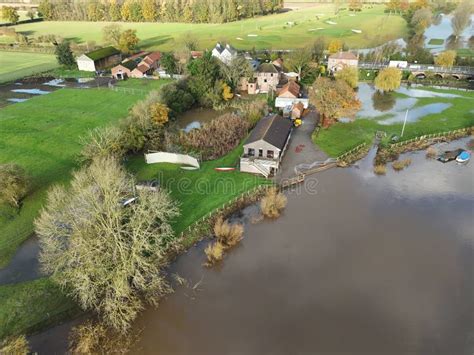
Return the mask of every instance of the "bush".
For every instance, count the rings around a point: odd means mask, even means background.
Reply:
[[[433,146],[431,146],[427,148],[426,153],[426,158],[430,159],[434,159],[438,154],[438,152],[436,148]]]
[[[4,340],[0,345],[0,354],[5,355],[25,355],[30,353],[30,348],[27,340],[24,335],[18,335],[20,336],[11,337]]]
[[[377,175],[385,175],[386,173],[386,166],[384,165],[375,165],[374,168],[374,173]]]
[[[214,225],[214,233],[219,243],[221,243],[226,249],[236,245],[242,240],[243,236],[244,228],[242,224],[230,224],[226,221],[221,218],[220,217]]]
[[[262,199],[260,204],[261,210],[264,216],[270,218],[278,218],[281,212],[285,207],[287,203],[287,199],[285,195],[277,190],[276,188],[270,188]]]
[[[261,100],[256,99],[252,101],[240,100],[233,100],[232,106],[239,110],[242,117],[243,117],[247,120],[249,124],[249,128],[253,128],[259,120],[267,114],[269,108],[266,102]]]
[[[9,204],[14,207],[19,207],[21,201],[26,195],[28,191],[28,179],[25,170],[20,166],[16,164],[11,163],[7,164],[0,165],[0,201]]]
[[[392,168],[396,171],[400,171],[407,167],[411,164],[412,160],[410,159],[406,159],[402,160],[399,160],[392,163]]]
[[[213,160],[225,155],[236,147],[247,134],[249,125],[247,121],[234,114],[225,114],[207,123],[206,122],[200,130],[192,130],[188,133],[180,132],[180,142],[183,148],[188,151],[196,151],[200,152],[204,160]]]
[[[205,253],[207,257],[207,261],[205,265],[209,267],[222,260],[224,255],[224,246],[219,242],[215,242],[213,243],[209,243],[207,247],[205,249]]]
[[[79,160],[82,163],[89,163],[98,158],[104,158],[110,156],[120,159],[126,153],[127,149],[124,143],[123,131],[118,126],[105,126],[107,127],[96,128],[90,131],[87,137],[80,138],[84,148],[80,151]]]
[[[180,80],[180,81],[171,83],[163,86],[160,91],[160,102],[164,104],[169,107],[171,111],[174,116],[187,110],[191,108],[195,102],[195,99],[191,93],[189,89],[188,84],[186,80]]]

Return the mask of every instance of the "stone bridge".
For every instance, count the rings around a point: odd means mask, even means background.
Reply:
[[[412,64],[408,64],[406,68],[399,68],[405,71],[410,71],[415,77],[420,78],[425,78],[429,73],[439,78],[453,78],[458,80],[465,79],[470,80],[474,80],[474,67],[453,66],[449,68],[433,65]],[[359,63],[359,68],[364,69],[382,69],[388,67],[388,63]]]

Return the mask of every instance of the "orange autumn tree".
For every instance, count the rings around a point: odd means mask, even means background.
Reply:
[[[159,103],[155,103],[150,105],[149,109],[150,115],[151,118],[154,123],[161,126],[167,123],[169,119],[169,109],[166,105]]]
[[[353,116],[361,107],[361,103],[358,99],[355,92],[345,81],[339,80],[334,80],[324,77],[317,78],[312,87],[310,94],[310,101],[315,105],[321,116],[322,120],[322,126],[326,128],[337,122],[340,118]]]

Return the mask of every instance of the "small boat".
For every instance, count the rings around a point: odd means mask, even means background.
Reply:
[[[467,151],[463,151],[456,157],[456,161],[459,163],[465,163],[469,161],[470,159],[470,153]]]
[[[233,167],[215,167],[217,168],[213,168],[217,171],[233,171],[237,168]]]
[[[181,166],[180,168],[183,170],[195,170],[199,169],[198,167],[190,166]]]
[[[462,149],[455,149],[457,150],[450,151],[446,151],[438,156],[437,160],[442,162],[444,163],[455,160],[464,150]]]

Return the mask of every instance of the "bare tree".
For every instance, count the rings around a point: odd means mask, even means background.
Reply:
[[[453,30],[453,34],[456,39],[460,37],[463,31],[470,25],[471,21],[471,16],[473,12],[473,5],[471,0],[465,0],[460,3],[454,12],[453,17],[451,21],[451,25]]]
[[[17,164],[10,163],[12,164],[6,164],[0,165],[0,200],[13,206],[14,207],[19,207],[20,202],[26,195],[28,191],[28,179],[25,170]]]
[[[168,291],[169,287],[161,275],[160,268],[165,259],[166,245],[173,235],[169,221],[178,214],[177,208],[165,191],[139,191],[137,196],[133,192],[134,181],[114,158],[107,157],[94,160],[91,165],[74,173],[70,187],[56,186],[49,191],[46,204],[35,224],[41,247],[40,258],[42,269],[47,273],[75,299],[83,309],[96,311],[102,316],[106,324],[121,332],[125,332],[142,307],[142,297],[153,303],[157,302],[158,296]]]

